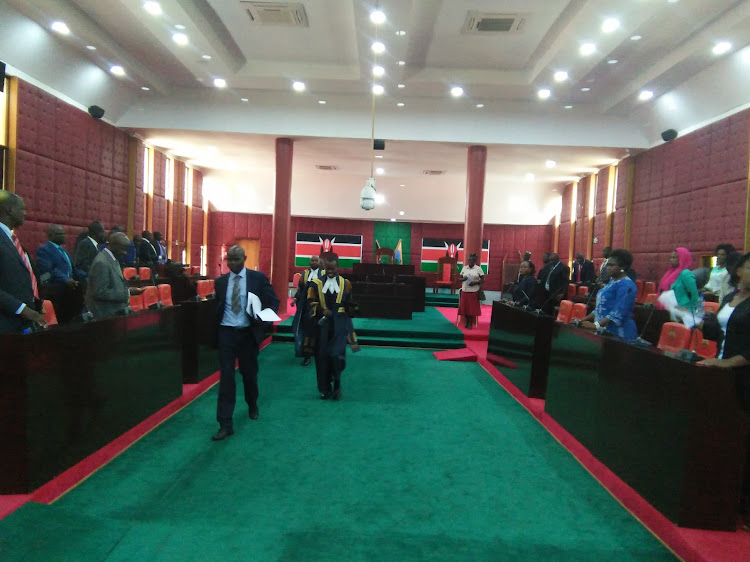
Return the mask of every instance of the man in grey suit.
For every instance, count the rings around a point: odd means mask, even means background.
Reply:
[[[19,239],[12,231],[24,223],[26,211],[23,199],[16,194],[6,191],[0,191],[0,333],[20,332],[33,323],[46,327],[46,322],[43,316],[35,310],[38,306],[38,296],[34,293],[36,282],[29,258],[21,248]]]
[[[130,295],[143,293],[143,289],[135,288],[129,289],[118,260],[126,254],[130,244],[128,237],[124,233],[116,232],[110,235],[107,247],[96,256],[89,272],[85,301],[88,309],[96,320],[102,319],[121,314],[129,308]]]

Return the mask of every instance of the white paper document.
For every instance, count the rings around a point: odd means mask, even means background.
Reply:
[[[261,302],[258,296],[249,291],[248,296],[247,312],[251,317],[260,319],[260,320],[268,322],[281,321],[280,317],[270,308],[263,309]]]

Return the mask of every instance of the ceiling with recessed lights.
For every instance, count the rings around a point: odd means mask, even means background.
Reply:
[[[107,110],[105,118],[203,169],[213,202],[220,208],[268,213],[273,201],[273,137],[295,137],[293,214],[408,220],[463,221],[466,147],[475,143],[488,145],[485,222],[518,224],[546,223],[553,214],[563,184],[656,143],[662,130],[673,127],[682,133],[750,103],[750,0],[380,0],[300,0],[296,2],[262,2],[235,0],[6,0],[0,4],[0,59],[9,64],[9,72],[44,85],[79,106],[99,105]],[[370,170],[372,91],[375,95],[375,137],[387,140],[376,184],[387,200],[368,214],[358,208],[358,195]],[[370,19],[376,5],[386,18],[378,25]],[[374,42],[382,43],[383,52],[373,52]],[[426,175],[425,170],[445,171],[440,175]],[[324,188],[327,203],[316,194]],[[336,167],[321,172],[319,165]]]

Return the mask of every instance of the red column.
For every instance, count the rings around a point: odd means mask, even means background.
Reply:
[[[287,314],[287,303],[289,275],[289,250],[290,228],[290,204],[292,169],[293,153],[293,140],[288,138],[277,138],[275,143],[276,155],[276,180],[272,235],[271,283],[280,301],[279,315]]]
[[[477,145],[468,147],[465,219],[463,245],[464,243],[464,265],[470,254],[476,253],[479,258],[477,265],[481,265],[482,257],[483,207],[484,195],[485,173],[487,153],[486,147]]]

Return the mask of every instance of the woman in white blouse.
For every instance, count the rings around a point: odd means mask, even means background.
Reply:
[[[477,254],[471,254],[468,258],[467,263],[462,269],[460,273],[460,279],[462,282],[458,314],[463,317],[465,328],[471,329],[474,323],[474,319],[481,315],[481,308],[478,294],[484,281],[484,273],[480,266],[477,265]]]

